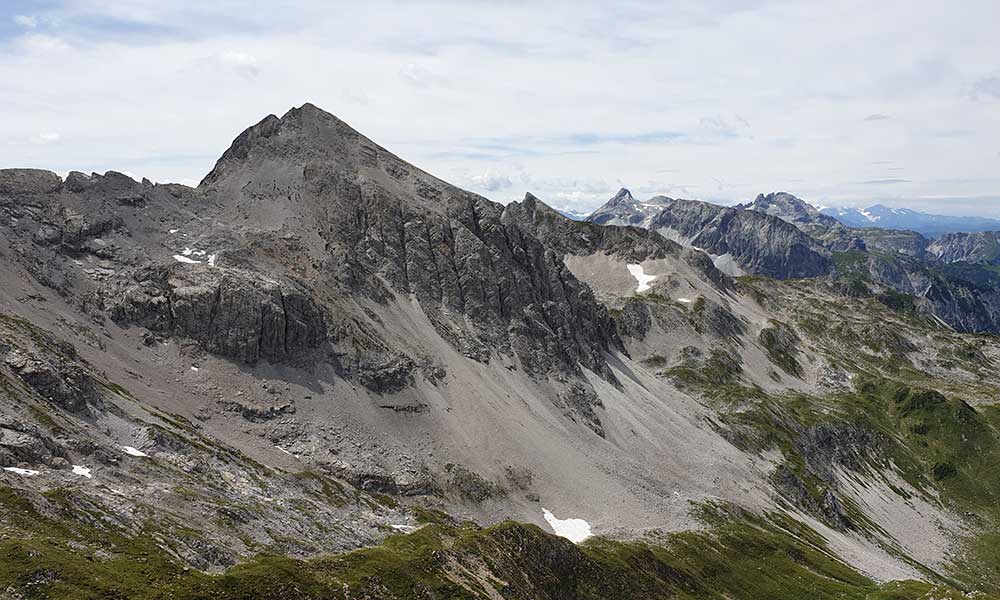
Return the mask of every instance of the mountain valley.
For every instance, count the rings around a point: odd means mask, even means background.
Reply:
[[[530,193],[506,206],[455,187],[411,165],[321,109],[307,103],[242,131],[197,187],[134,180],[126,174],[0,170],[0,554],[0,596],[12,598],[802,598],[1000,598],[1000,299],[995,232],[943,234],[853,226],[782,192],[734,207],[656,196],[641,203],[625,188],[585,220],[570,219]],[[566,539],[569,526],[592,532]]]

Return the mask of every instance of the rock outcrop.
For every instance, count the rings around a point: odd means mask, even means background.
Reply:
[[[668,205],[671,199],[663,196],[657,196],[642,202],[635,200],[630,191],[622,187],[611,199],[588,216],[586,220],[599,225],[622,225],[648,228],[651,221],[660,211]]]
[[[553,370],[576,370],[578,363],[599,373],[607,373],[603,353],[621,347],[606,311],[563,265],[559,254],[514,220],[504,219],[503,207],[425,174],[358,134],[337,118],[308,104],[281,117],[268,117],[239,136],[201,185],[204,193],[218,198],[229,218],[247,219],[277,231],[304,228],[316,230],[318,238],[307,242],[303,252],[320,264],[313,286],[340,286],[340,293],[365,295],[377,302],[411,295],[444,336],[463,349],[486,347],[487,352],[473,351],[466,354],[485,361],[491,352],[518,355],[522,367],[539,376]]]
[[[253,273],[238,270],[176,264],[138,269],[127,277],[115,278],[102,291],[105,309],[111,318],[121,324],[135,324],[163,334],[183,336],[197,341],[209,352],[252,364],[262,359],[277,362],[297,358],[326,340],[326,328],[321,310],[302,286],[289,282],[282,284]]]
[[[833,266],[829,252],[814,240],[794,226],[776,217],[753,211],[719,206],[703,202],[687,200],[675,200],[651,221],[650,228],[669,238],[679,239],[716,257],[726,257],[746,273],[770,276],[779,279],[810,277],[827,274]]]
[[[713,256],[717,267],[731,275],[746,274],[764,275],[782,279],[818,276],[829,273],[832,267],[832,261],[828,250],[804,232],[782,219],[763,212],[736,207],[724,207],[705,202],[656,196],[644,203],[637,203],[620,193],[588,218],[592,223],[637,224],[656,232],[669,239],[704,251]]]
[[[948,263],[963,262],[973,264],[996,265],[1000,264],[1000,231],[988,231],[986,232],[964,233],[951,233],[945,234],[932,241],[927,248],[927,253],[940,261]]]

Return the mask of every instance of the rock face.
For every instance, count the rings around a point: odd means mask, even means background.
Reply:
[[[851,257],[859,257],[864,266],[860,269],[839,267],[834,271],[838,276],[850,272],[871,282],[917,298],[922,309],[937,316],[962,331],[997,331],[1000,327],[993,306],[995,293],[992,287],[995,275],[977,266],[992,264],[1000,254],[1000,246],[993,232],[947,234],[933,241],[914,231],[870,226],[889,215],[901,218],[909,213],[900,210],[886,209],[870,213],[862,223],[865,227],[849,227],[790,194],[780,192],[757,196],[755,201],[737,208],[771,215],[792,224],[834,253],[842,253],[842,264],[852,262]],[[970,263],[967,267],[950,263]]]
[[[867,249],[864,236],[856,230],[850,229],[832,217],[822,213],[816,208],[791,194],[784,192],[776,192],[765,195],[760,193],[752,203],[740,205],[740,208],[764,213],[781,219],[792,224],[821,243],[832,252],[839,252]]]
[[[635,200],[630,191],[622,187],[610,200],[587,217],[587,221],[601,225],[625,225],[648,228],[651,221],[658,213],[670,203],[671,199],[663,196],[657,196],[642,202]]]
[[[97,383],[79,359],[76,348],[72,344],[39,330],[25,321],[3,315],[0,328],[0,359],[21,382],[40,397],[71,413],[82,414],[90,407],[101,405]]]
[[[957,330],[969,332],[1000,332],[1000,314],[998,310],[1000,275],[985,266],[962,263],[945,264],[923,260],[902,254],[872,253],[847,257],[838,268],[837,277],[855,281],[863,280],[911,297],[915,307],[926,314],[932,314]]]
[[[5,169],[0,171],[0,195],[7,197],[18,197],[52,193],[57,191],[62,187],[63,183],[60,177],[54,173],[38,169]]]
[[[197,266],[193,268],[176,263],[169,266],[158,266],[139,269],[128,278],[115,279],[102,290],[106,310],[113,320],[122,324],[137,324],[155,332],[186,337],[197,341],[209,352],[252,364],[262,359],[277,362],[293,359],[318,346],[326,339],[326,328],[320,309],[304,289],[291,283],[281,284],[243,271]]]
[[[794,226],[779,218],[765,213],[739,207],[731,208],[698,201],[655,197],[644,203],[638,203],[621,192],[588,218],[593,223],[638,224],[682,244],[703,250],[714,257],[716,266],[731,275],[746,273],[764,275],[781,279],[818,276],[829,272],[833,266],[829,252],[820,244]]]
[[[535,226],[504,215],[504,207],[429,176],[370,141],[335,117],[307,104],[279,118],[271,115],[238,136],[197,189],[139,183],[114,171],[104,175],[73,173],[64,182],[48,171],[13,170],[0,172],[0,203],[16,220],[18,258],[45,284],[102,311],[119,324],[142,326],[158,334],[192,338],[209,352],[246,363],[296,361],[310,354],[332,356],[338,368],[377,390],[399,389],[422,360],[379,331],[378,315],[388,303],[414,300],[438,333],[472,359],[486,362],[495,355],[514,356],[523,369],[540,378],[550,372],[578,373],[580,365],[608,376],[604,353],[622,347],[607,311],[561,262],[561,249],[581,245],[581,232],[595,227],[584,224],[574,232],[571,221],[560,216],[560,234],[548,235],[548,246],[533,235]],[[609,232],[605,246],[627,247],[634,235]],[[632,253],[664,252],[663,243],[646,241],[647,248],[629,248]]]
[[[995,265],[1000,264],[1000,231],[988,231],[987,232],[965,233],[951,233],[945,234],[932,241],[927,248],[928,254],[943,262],[949,263],[962,262],[974,264]]]
[[[760,193],[751,204],[740,205],[740,208],[764,213],[780,218],[801,228],[806,229],[813,225],[827,229],[841,225],[834,217],[825,214],[815,207],[786,192],[774,192],[766,195]]]
[[[926,250],[930,240],[915,231],[896,230],[871,228],[849,230],[864,241],[865,248],[868,252],[891,254],[913,257],[922,259],[926,257]]]
[[[676,200],[652,220],[650,228],[668,237],[678,237],[714,256],[728,256],[743,272],[783,279],[818,276],[829,272],[832,266],[831,256],[821,245],[795,227],[778,218],[753,211],[718,206],[702,202],[686,200]]]
[[[43,397],[72,412],[80,412],[90,404],[96,403],[99,398],[95,382],[83,369],[67,361],[49,360],[42,356],[31,352],[11,351],[4,359],[6,363],[27,385]]]
[[[572,222],[564,218],[556,211],[528,192],[522,202],[513,202],[507,205],[501,218],[504,223],[517,224],[559,254],[564,255],[569,254],[581,256],[593,254],[597,252],[618,256],[630,262],[669,257],[679,258],[684,252],[683,247],[650,231],[634,227],[599,226],[592,222]]]
[[[918,257],[922,257],[929,241],[916,231],[895,230],[873,227],[870,222],[863,226],[847,226],[836,219],[792,195],[784,192],[778,192],[765,195],[761,194],[751,203],[740,206],[745,209],[761,212],[780,218],[796,226],[834,252],[861,251],[895,253]]]
[[[518,222],[503,219],[503,207],[425,174],[363,137],[335,117],[308,104],[281,117],[269,117],[242,133],[201,184],[202,192],[220,198],[226,218],[241,220],[250,218],[268,229],[316,231],[314,239],[303,239],[303,253],[318,266],[314,285],[328,286],[338,294],[367,296],[380,304],[395,296],[413,297],[440,331],[478,360],[487,360],[492,352],[517,355],[523,367],[539,375],[554,370],[575,370],[577,363],[605,374],[604,352],[620,345],[606,311],[561,263],[560,257],[524,230]]]

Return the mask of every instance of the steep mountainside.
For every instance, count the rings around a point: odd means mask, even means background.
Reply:
[[[830,276],[846,289],[862,285],[861,280],[918,298],[918,308],[963,331],[1000,331],[1000,321],[994,308],[997,297],[993,284],[996,275],[980,264],[956,265],[952,259],[963,256],[959,248],[954,254],[946,250],[953,244],[960,248],[968,242],[961,236],[936,243],[934,252],[929,251],[931,241],[917,232],[875,228],[850,228],[831,220],[803,201],[789,194],[780,192],[760,196],[752,203],[731,208],[693,201],[661,199],[662,211],[654,216],[640,215],[631,220],[645,224],[667,237],[710,253],[717,267],[733,275],[760,274],[778,278]],[[618,221],[627,221],[631,204],[613,202]],[[717,254],[736,247],[737,253]],[[826,260],[831,252],[834,260]]]
[[[646,228],[568,220],[533,195],[505,207],[441,181],[402,160],[322,110],[309,104],[263,120],[240,134],[197,188],[139,182],[117,173],[60,176],[41,170],[0,170],[0,553],[0,591],[12,598],[638,598],[916,598],[1000,594],[998,540],[1000,345],[993,337],[956,332],[940,320],[973,326],[966,310],[933,316],[940,306],[979,306],[996,320],[991,280],[965,274],[966,296],[942,273],[860,252],[833,254],[798,228],[772,215],[684,200],[656,199]],[[627,191],[609,209],[635,205]]]
[[[601,225],[627,225],[648,228],[651,220],[673,200],[662,195],[651,198],[644,202],[636,201],[628,189],[621,188],[611,199],[588,216],[586,220]]]
[[[960,262],[975,264],[994,265],[1000,264],[1000,231],[986,231],[974,233],[951,233],[942,235],[929,244],[927,251],[932,256],[943,262],[951,263]]]
[[[910,256],[922,257],[928,243],[926,238],[914,231],[902,231],[865,226],[854,226],[848,227],[836,219],[822,212],[793,195],[783,192],[779,192],[766,195],[760,194],[754,202],[739,206],[748,210],[763,212],[782,219],[796,226],[834,252],[845,252],[855,250],[889,253],[898,253]]]
[[[837,227],[840,223],[837,219],[822,213],[816,208],[791,194],[784,192],[776,192],[765,195],[760,193],[752,203],[740,205],[739,208],[761,212],[780,218],[802,228],[816,226],[826,229]]]
[[[763,213],[738,208],[730,208],[699,201],[655,197],[644,203],[634,202],[627,190],[623,190],[589,217],[589,221],[600,224],[625,224],[642,226],[685,245],[703,250],[713,256],[717,266],[731,275],[748,273],[780,278],[810,277],[829,272],[832,265],[829,252],[807,235],[783,220]]]

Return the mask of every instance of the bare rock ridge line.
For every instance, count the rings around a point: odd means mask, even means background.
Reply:
[[[932,241],[917,232],[873,227],[850,227],[830,215],[785,192],[761,194],[752,202],[727,208],[699,201],[655,197],[640,203],[624,188],[588,217],[588,221],[601,224],[629,224],[644,227],[690,247],[710,253],[716,266],[732,275],[752,274],[784,279],[810,277],[832,277],[854,289],[854,293],[878,293],[881,289],[914,297],[917,309],[940,318],[963,332],[1000,331],[1000,320],[996,312],[998,275],[989,268],[998,263],[997,232],[947,233]]]
[[[755,211],[724,207],[704,202],[655,196],[646,202],[635,201],[627,190],[623,190],[588,217],[589,221],[599,224],[637,224],[717,257],[727,257],[734,261],[742,271],[774,277],[779,279],[816,276],[828,273],[832,265],[829,252],[807,235],[783,220]]]
[[[597,401],[589,383],[581,379],[581,366],[613,382],[607,352],[627,352],[607,309],[563,263],[563,255],[614,254],[633,261],[685,254],[683,258],[718,279],[704,257],[642,230],[597,226],[567,220],[529,195],[522,209],[516,204],[506,208],[437,179],[401,160],[332,116],[307,103],[279,118],[272,115],[241,133],[197,188],[137,182],[112,171],[104,175],[71,173],[64,182],[51,172],[4,170],[0,178],[17,224],[13,231],[17,258],[36,278],[92,314],[105,315],[120,326],[139,325],[158,338],[190,339],[209,353],[247,363],[330,364],[340,375],[378,392],[399,391],[437,371],[433,361],[379,321],[380,306],[411,296],[440,336],[467,357],[487,364],[497,356],[536,378],[554,377],[565,389],[557,402],[601,433],[600,419],[588,403]]]

